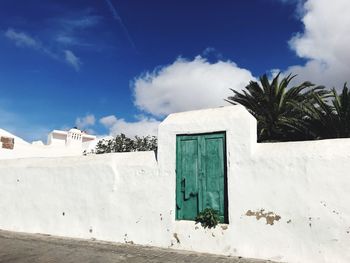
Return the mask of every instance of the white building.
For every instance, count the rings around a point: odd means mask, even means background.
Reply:
[[[73,128],[68,131],[54,130],[48,135],[47,146],[40,141],[30,143],[0,128],[0,159],[13,159],[17,158],[40,157],[50,157],[73,156],[78,156],[83,154],[84,150],[91,149],[91,145],[96,145],[96,136],[88,134],[78,129]]]
[[[57,130],[53,130],[48,136],[48,140],[47,143],[48,145],[69,147],[80,148],[87,144],[96,139],[96,136],[87,134],[85,132],[75,128],[73,128],[68,131]]]

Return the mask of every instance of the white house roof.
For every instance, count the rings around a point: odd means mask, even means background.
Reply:
[[[31,144],[27,142],[21,138],[5,130],[0,128],[0,137],[9,137],[14,138],[15,144],[19,143],[22,144]]]
[[[83,135],[82,133],[83,138],[94,139],[96,139],[96,136],[95,135],[91,135],[83,133]]]
[[[50,133],[52,133],[58,134],[67,135],[67,131],[57,130],[54,130]]]
[[[78,129],[74,129],[74,128],[69,130],[70,132],[81,133],[83,137],[83,138],[92,139],[90,140],[96,139],[96,136],[94,135],[90,135],[85,133]],[[68,131],[56,130],[54,130],[50,133],[55,134],[67,135],[68,133]]]

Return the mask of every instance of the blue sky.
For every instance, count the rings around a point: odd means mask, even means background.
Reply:
[[[106,0],[44,1],[2,0],[0,6],[0,127],[6,129],[28,140],[44,139],[47,132],[53,129],[65,129],[77,125],[99,135],[124,132],[130,135],[138,134],[142,135],[155,133],[157,125],[169,112],[224,105],[223,99],[230,94],[229,88],[240,89],[249,81],[265,73],[273,73],[279,70],[286,73],[292,70],[317,82],[320,70],[333,67],[330,75],[340,75],[339,82],[347,81],[341,77],[349,73],[347,66],[341,68],[335,58],[341,59],[342,55],[332,52],[327,57],[320,51],[335,49],[332,43],[321,43],[315,36],[319,29],[305,19],[308,15],[317,22],[323,19],[321,15],[327,2],[323,0],[294,1],[288,0],[224,0],[220,1],[198,0],[141,1]],[[346,9],[350,6],[343,0],[335,0]],[[311,41],[318,41],[315,49],[308,46]]]

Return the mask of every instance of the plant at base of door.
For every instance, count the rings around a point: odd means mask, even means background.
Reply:
[[[214,228],[218,225],[219,221],[219,211],[215,210],[211,208],[205,208],[202,212],[201,211],[195,219],[197,225],[199,222],[203,228]]]

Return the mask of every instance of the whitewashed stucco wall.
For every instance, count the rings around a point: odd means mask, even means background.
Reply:
[[[230,255],[274,260],[285,262],[350,262],[350,179],[350,139],[301,142],[256,144],[256,122],[241,106],[235,106],[174,114],[170,115],[159,127],[159,148],[157,161],[153,152],[125,153],[90,156],[54,158],[35,158],[0,161],[0,229],[74,237],[99,239],[120,242],[127,242]],[[229,225],[219,225],[215,230],[205,230],[189,221],[175,221],[175,134],[214,132],[212,131],[227,131],[227,160]]]
[[[45,233],[54,235],[84,238],[95,238],[120,242],[131,241],[141,244],[164,244],[168,238],[163,231],[167,222],[160,214],[169,214],[169,204],[165,204],[163,199],[164,193],[162,186],[166,180],[158,174],[154,152],[142,152],[138,153],[111,154],[92,156],[56,158],[39,158],[11,160],[0,160],[0,229],[37,233]]]
[[[0,148],[0,160],[7,159],[29,158],[40,157],[55,157],[74,156],[78,156],[83,154],[83,148],[81,147],[73,148],[75,147],[69,147],[57,145],[44,145],[22,144],[17,143],[15,138],[15,144],[14,149],[6,149]]]

